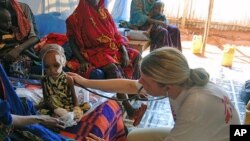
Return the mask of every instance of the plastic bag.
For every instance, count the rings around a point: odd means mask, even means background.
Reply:
[[[250,80],[247,80],[243,86],[240,93],[240,96],[244,103],[247,104],[250,99]]]
[[[250,100],[246,106],[246,111],[245,115],[244,124],[250,125]]]
[[[68,112],[67,114],[59,118],[65,123],[64,128],[69,127],[76,125],[77,125],[77,123],[74,119],[74,113],[72,112]]]

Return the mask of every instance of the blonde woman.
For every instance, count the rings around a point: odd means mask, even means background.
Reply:
[[[131,93],[148,94],[152,96],[168,96],[172,109],[173,117],[175,121],[173,128],[140,128],[132,130],[128,135],[127,140],[132,141],[142,140],[145,141],[170,141],[174,140],[179,141],[210,141],[214,140],[219,141],[224,141],[229,140],[229,124],[240,124],[239,116],[234,106],[229,99],[227,93],[221,88],[215,84],[209,81],[209,74],[202,68],[191,69],[186,59],[182,53],[176,49],[167,47],[163,47],[155,50],[145,57],[143,59],[141,65],[141,76],[139,80],[118,79],[102,80],[90,80],[83,78],[76,74],[70,73],[76,82],[87,87],[108,91],[124,93]]]

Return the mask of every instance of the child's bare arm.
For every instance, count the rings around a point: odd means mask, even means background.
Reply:
[[[151,24],[158,24],[165,27],[168,25],[163,21],[159,21],[161,20],[152,19],[151,17],[148,17],[148,22]]]
[[[148,27],[147,31],[149,34],[153,26],[153,24],[150,24],[149,29]]]
[[[69,89],[68,88],[68,93],[71,94],[74,106],[74,107],[78,106],[78,100],[75,92],[74,85],[74,81],[72,77],[68,76],[67,77],[67,85]]]
[[[67,85],[69,89],[68,90],[72,97],[73,102],[74,106],[73,113],[74,111],[74,119],[77,123],[78,122],[82,119],[83,113],[81,109],[78,104],[78,100],[75,92],[74,85],[74,81],[72,77],[67,75]]]

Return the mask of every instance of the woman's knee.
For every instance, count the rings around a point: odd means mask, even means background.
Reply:
[[[117,65],[113,63],[112,63],[110,64],[109,64],[101,68],[102,69],[104,73],[106,78],[122,78],[123,77],[121,71]]]
[[[160,128],[139,128],[135,129],[130,132],[129,133],[127,137],[127,141],[135,141],[139,140],[144,141],[157,141],[162,140],[168,136],[171,130],[171,128],[164,128],[158,127]]]
[[[167,29],[170,33],[179,34],[180,34],[180,31],[178,27],[173,25],[168,25]]]

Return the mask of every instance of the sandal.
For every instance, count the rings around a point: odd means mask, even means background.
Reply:
[[[133,126],[138,126],[139,125],[141,120],[142,120],[143,116],[147,109],[147,105],[142,103],[140,108],[138,109],[134,112],[135,114],[135,115],[131,117],[135,117],[132,119],[134,119]]]

